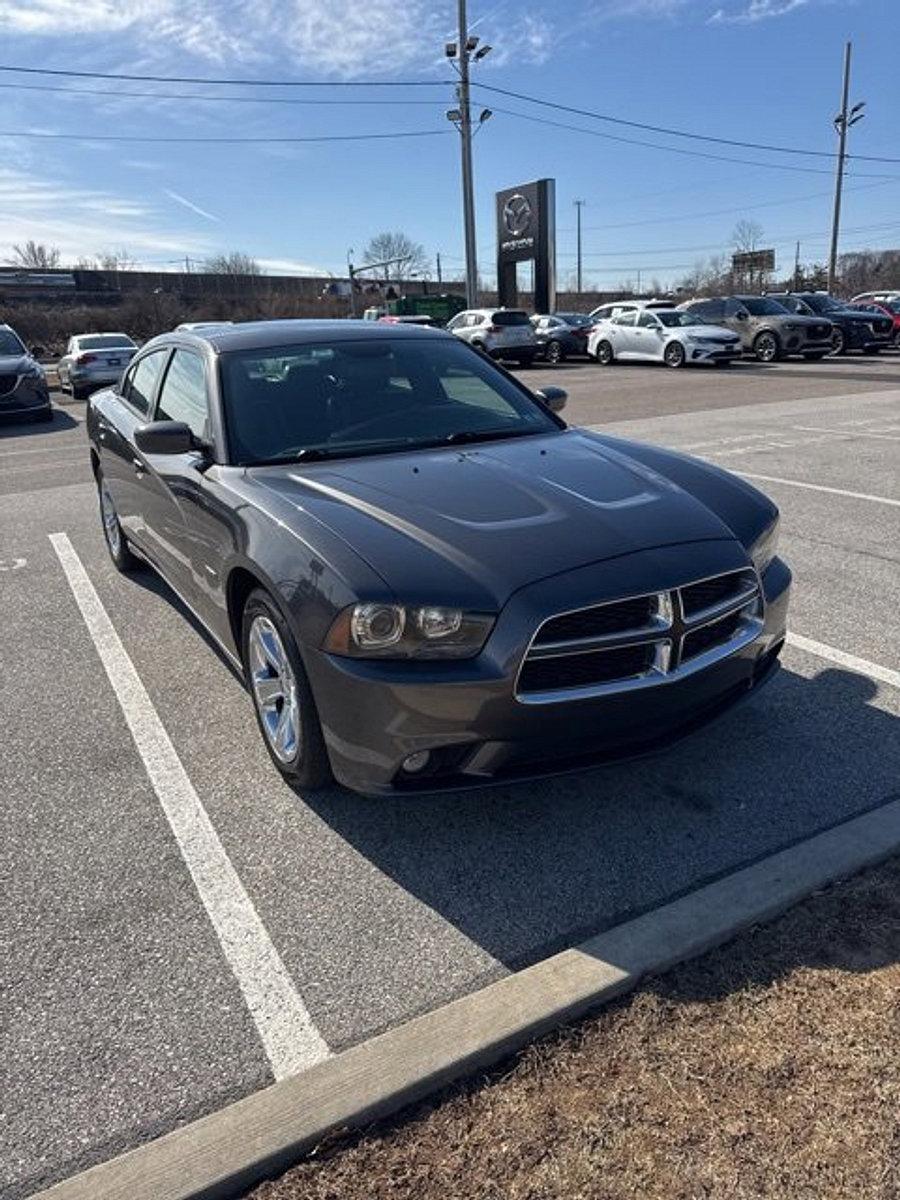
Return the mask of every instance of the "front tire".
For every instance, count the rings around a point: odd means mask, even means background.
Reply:
[[[830,355],[835,357],[843,355],[846,351],[846,338],[842,329],[836,327],[833,331],[831,337],[831,350]]]
[[[118,571],[126,575],[135,570],[139,565],[129,546],[121,527],[114,502],[102,474],[98,473],[97,477],[98,495],[104,537],[109,554]]]
[[[758,334],[753,343],[753,351],[758,361],[765,363],[770,363],[778,360],[781,356],[781,348],[777,336],[770,331],[765,330]]]
[[[282,615],[266,591],[257,588],[250,595],[245,606],[242,621],[242,656],[247,686],[253,700],[257,721],[267,749],[277,769],[291,785],[312,791],[325,785],[333,778],[315,702],[294,636]]]
[[[606,340],[601,340],[597,345],[595,352],[595,361],[599,364],[605,366],[611,365],[614,360],[614,353],[611,343]]]
[[[565,353],[560,343],[555,340],[551,340],[548,344],[546,350],[546,358],[548,362],[555,365],[565,361]]]
[[[680,342],[674,341],[665,346],[663,358],[666,365],[671,368],[676,369],[684,366],[686,359],[686,354],[683,346]]]

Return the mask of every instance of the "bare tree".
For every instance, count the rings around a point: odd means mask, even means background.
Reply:
[[[120,271],[133,270],[136,264],[135,259],[125,247],[100,251],[96,256],[96,261],[101,270]]]
[[[234,276],[258,276],[263,273],[260,264],[251,256],[245,253],[237,251],[210,256],[203,261],[203,268],[207,273]]]
[[[758,248],[763,238],[764,230],[760,224],[751,220],[743,219],[736,224],[732,233],[732,245],[737,252],[752,252]]]
[[[60,251],[57,247],[29,240],[23,245],[13,244],[12,249],[12,254],[6,261],[8,265],[24,268],[46,270],[58,268],[60,260]]]
[[[430,270],[431,262],[422,244],[416,242],[404,233],[385,231],[372,238],[367,245],[363,253],[364,263],[402,260],[393,266],[382,267],[377,273],[382,279],[401,276],[409,277],[415,274],[422,274]]]

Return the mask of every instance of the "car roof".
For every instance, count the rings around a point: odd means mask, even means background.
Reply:
[[[356,341],[373,338],[413,339],[424,337],[445,337],[455,343],[454,335],[435,329],[426,329],[414,324],[384,324],[372,321],[339,319],[283,319],[266,321],[249,322],[192,331],[174,331],[155,338],[152,342],[163,344],[168,338],[188,343],[209,345],[217,353],[259,349],[290,344],[303,344],[321,342]]]
[[[70,335],[77,340],[84,337],[118,337],[125,338],[133,342],[134,339],[129,335],[121,331],[107,331],[93,331]]]

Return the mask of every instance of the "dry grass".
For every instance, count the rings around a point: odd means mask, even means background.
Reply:
[[[897,1200],[900,1188],[900,862],[894,862],[811,898],[770,926],[753,930],[729,945],[647,984],[638,993],[529,1048],[499,1072],[450,1090],[398,1120],[332,1144],[285,1175],[252,1191],[252,1200],[576,1200],[675,1200],[767,1198],[790,1200]]]

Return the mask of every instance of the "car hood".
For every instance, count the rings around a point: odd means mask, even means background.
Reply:
[[[735,539],[731,530],[704,504],[668,479],[584,431],[569,431],[466,447],[361,458],[326,464],[250,468],[247,473],[258,504],[285,520],[285,504],[294,507],[299,524],[305,511],[347,543],[403,598],[499,608],[515,590],[531,582],[603,560],[654,547],[704,540]]]
[[[28,370],[32,370],[34,366],[34,360],[28,355],[20,355],[0,355],[0,373],[9,374],[19,374]]]

